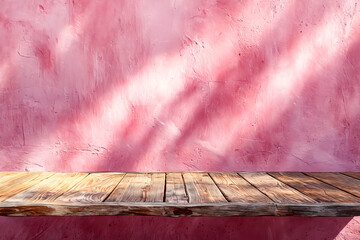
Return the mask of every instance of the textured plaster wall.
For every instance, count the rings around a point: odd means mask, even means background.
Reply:
[[[0,170],[37,171],[173,171],[200,170],[233,171],[237,170],[348,171],[360,171],[360,4],[358,0],[339,1],[331,0],[306,1],[162,0],[149,1],[101,0],[16,1],[0,0]],[[97,238],[101,235],[109,237],[118,236],[160,238],[182,232],[181,238],[227,237],[236,239],[240,236],[275,239],[314,239],[314,235],[322,239],[356,239],[360,233],[359,220],[348,218],[185,218],[175,219],[144,217],[90,217],[86,218],[0,218],[0,239],[19,238]]]

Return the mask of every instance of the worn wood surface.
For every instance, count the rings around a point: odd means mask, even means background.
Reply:
[[[319,173],[313,172],[315,173],[308,173],[306,174],[310,176],[320,180],[338,188],[342,190],[350,193],[358,197],[360,197],[360,180],[351,177],[340,173],[331,173],[323,172]]]
[[[0,172],[0,215],[5,216],[78,216],[123,215],[176,216],[360,216],[360,179],[356,179],[357,173],[338,173],[258,172],[204,172],[128,173],[114,172],[92,173],[52,173]]]
[[[173,203],[186,203],[188,202],[188,198],[187,196],[185,187],[181,173],[167,173],[166,176],[166,202]]]
[[[0,184],[4,183],[6,184],[7,182],[17,178],[19,178],[25,175],[33,174],[37,174],[35,173],[23,172],[0,172]]]
[[[60,196],[66,192],[83,179],[89,173],[57,173],[52,176],[29,188],[4,201],[13,202],[53,202],[56,198]],[[28,184],[25,181],[24,184]]]
[[[271,198],[274,202],[281,203],[310,203],[317,202],[309,197],[293,188],[292,188],[278,180],[269,175],[265,173],[259,172],[242,172],[238,173],[258,189],[265,194]]]
[[[27,173],[23,174],[23,173],[19,174],[17,178],[11,177],[12,178],[7,178],[6,181],[1,181],[0,188],[0,202],[5,200],[31,187],[49,177],[53,175],[54,175],[54,173],[44,172],[42,173]]]
[[[279,172],[275,173],[268,173],[272,176],[292,187],[305,194],[315,200],[319,202],[333,202],[337,203],[338,202],[349,203],[360,202],[360,198],[358,198],[346,192],[340,190],[335,187],[320,181],[312,177],[304,175],[303,173],[295,172]]]
[[[273,201],[241,177],[236,173],[225,173],[217,172],[215,173],[210,173],[210,175],[213,179],[216,184],[223,193],[227,200],[231,202],[250,202],[254,203],[263,202],[271,202]]]
[[[83,203],[92,202],[103,202],[107,196],[111,195],[110,194],[121,180],[125,174],[123,173],[92,173],[87,176],[77,185],[65,193],[55,200],[57,202],[79,202]]]
[[[202,203],[207,202],[205,203],[218,202],[227,202],[223,195],[210,177],[208,173],[194,173],[188,172],[183,174],[184,180],[188,194],[190,203]]]
[[[346,172],[343,174],[350,176],[354,178],[360,179],[360,172]]]
[[[109,202],[162,202],[164,197],[165,179],[165,173],[127,173],[123,178],[114,191],[106,201]]]

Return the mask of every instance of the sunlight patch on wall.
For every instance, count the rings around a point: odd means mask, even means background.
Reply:
[[[69,25],[68,24],[60,33],[58,39],[57,47],[57,51],[59,54],[63,54],[68,52],[76,38],[76,37],[73,26]]]

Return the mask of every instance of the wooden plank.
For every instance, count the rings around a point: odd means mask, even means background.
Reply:
[[[5,200],[31,187],[37,184],[47,178],[55,174],[56,173],[42,172],[38,172],[36,173],[21,173],[16,175],[14,174],[11,178],[7,178],[7,181],[1,181],[0,188],[0,202]],[[12,177],[16,176],[16,178]]]
[[[166,196],[165,198],[166,202],[173,203],[186,203],[188,202],[188,198],[186,192],[184,182],[181,173],[167,173],[166,176]]]
[[[227,173],[216,172],[212,173],[209,173],[212,178],[216,184],[225,196],[228,201],[233,202],[248,202],[259,203],[274,202],[256,188],[255,188],[236,173]]]
[[[55,200],[57,202],[74,202],[91,203],[95,203],[104,201],[107,196],[108,196],[121,180],[126,173],[92,173],[87,176],[77,185],[65,193]]]
[[[360,172],[344,172],[343,174],[350,176],[354,178],[360,179]]]
[[[163,202],[164,195],[165,181],[165,173],[146,173],[142,174],[132,173],[127,173],[122,180],[109,197],[105,202]]]
[[[360,216],[360,205],[353,203],[318,203],[314,204],[277,204],[276,209],[275,216],[297,216],[318,217],[347,217]]]
[[[94,173],[80,177],[77,173],[69,174],[61,173],[50,176],[54,173],[10,173],[0,173],[0,177],[17,176],[16,178],[8,177],[0,186],[0,195],[6,192],[1,190],[6,187],[8,191],[19,191],[11,197],[0,203],[0,216],[80,216],[121,215],[178,216],[345,216],[349,217],[360,216],[360,202],[338,202],[343,196],[334,196],[328,189],[344,192],[337,188],[344,188],[344,191],[355,191],[351,194],[358,193],[359,184],[357,179],[337,173],[331,173],[316,175],[318,173],[304,173],[310,176],[301,175],[301,173],[290,174],[286,173],[280,175],[286,184],[265,173],[240,173],[243,178],[233,173],[183,173],[185,187],[181,185],[182,181],[180,173],[166,173],[166,195],[175,202],[164,201],[165,173],[127,173],[128,177],[121,180],[113,181],[110,175],[117,175],[117,173]],[[332,198],[331,202],[325,202],[319,203],[290,186],[295,183],[310,195]],[[249,192],[255,190],[265,194],[276,201],[261,202],[256,200]],[[127,202],[102,202],[111,190],[118,191],[118,197]],[[186,195],[186,190],[189,194],[190,202],[180,202]],[[238,202],[227,202],[223,195],[230,201]],[[40,177],[50,177],[44,180]],[[277,177],[276,173],[269,173]],[[119,186],[113,188],[120,181]],[[139,200],[133,203],[132,199]],[[354,195],[347,194],[357,199]]]
[[[34,174],[33,173],[25,172],[0,172],[0,185],[5,184],[7,184],[7,182],[17,178],[19,178],[26,175],[30,174]]]
[[[298,172],[275,172],[271,173],[268,173],[272,176],[294,188],[306,195],[319,202],[344,202],[342,203],[360,202],[360,199],[352,195],[338,189],[332,186],[322,182],[314,178],[307,176],[302,173]]]
[[[317,201],[310,198],[296,190],[283,183],[267,174],[262,172],[240,172],[239,174],[258,189],[269,197],[275,202],[280,203],[312,203]]]
[[[359,197],[360,197],[360,180],[340,173],[328,173],[324,172],[318,173],[312,172],[310,173],[305,173],[308,175],[334,186],[338,188],[348,192]]]
[[[1,178],[1,177],[13,174],[18,174],[22,172],[18,172],[6,171],[1,171],[0,174],[0,180]]]
[[[228,202],[224,197],[221,192],[215,184],[207,173],[197,173],[187,172],[183,174],[183,178],[186,186],[190,204],[191,203],[207,203],[224,202]]]
[[[31,205],[28,203],[0,203],[0,216],[92,216],[135,215],[158,216],[165,216],[171,217],[188,216],[188,217],[199,216],[274,216],[276,209],[274,204],[238,203],[218,203],[184,204],[172,203],[136,202],[138,203],[130,202],[102,202],[104,203],[90,204],[74,203],[65,205],[63,204],[31,203]],[[285,208],[281,213],[285,212],[285,210],[289,210]]]
[[[223,203],[180,204],[172,203],[133,203],[129,202],[123,203],[108,203],[106,202],[94,204],[88,204],[74,203],[70,204],[40,203],[12,203],[2,202],[0,205],[0,216],[93,216],[136,215],[159,216],[168,216],[172,217],[187,216],[210,216],[214,217],[218,216],[222,217],[227,216],[309,216],[313,217],[317,216],[328,217],[349,217],[360,216],[360,205],[352,203],[315,203],[293,204],[267,203],[235,203],[231,202]]]
[[[8,202],[53,202],[56,198],[60,196],[79,182],[89,174],[87,173],[57,173],[52,176],[48,178],[18,194],[6,200]]]

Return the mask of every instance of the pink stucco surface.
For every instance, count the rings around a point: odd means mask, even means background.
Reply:
[[[261,0],[252,1],[216,0],[157,0],[153,1],[97,0],[18,1],[0,0],[0,170],[35,171],[185,171],[193,170],[215,171],[360,171],[360,3],[356,0],[309,1]],[[116,217],[86,217],[0,218],[0,239],[91,239],[123,237],[127,238],[220,239],[360,239],[359,218],[176,218],[120,216]]]

